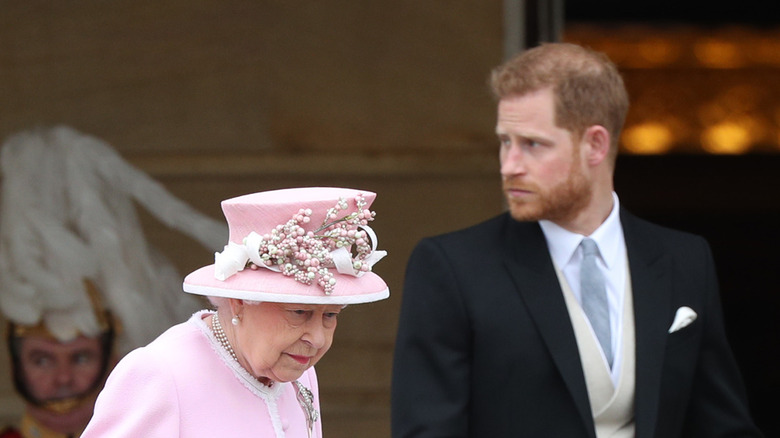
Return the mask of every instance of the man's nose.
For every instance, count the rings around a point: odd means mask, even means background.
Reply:
[[[516,145],[511,145],[501,154],[500,161],[500,169],[501,175],[505,178],[525,173],[526,172],[525,159],[522,149]]]

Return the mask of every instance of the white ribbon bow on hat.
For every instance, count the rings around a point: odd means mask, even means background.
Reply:
[[[680,330],[686,327],[692,323],[698,318],[696,312],[689,307],[685,306],[681,306],[677,311],[673,322],[668,331],[670,334]]]

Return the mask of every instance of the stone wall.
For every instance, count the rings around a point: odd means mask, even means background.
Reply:
[[[389,256],[375,267],[392,288],[389,301],[349,308],[340,319],[334,346],[318,366],[320,376],[326,437],[389,437],[389,388],[392,350],[405,261],[418,238],[465,226],[501,211],[493,130],[494,109],[485,84],[490,69],[501,61],[501,1],[476,2],[456,0],[378,2],[374,1],[192,1],[172,0],[120,2],[30,0],[22,2],[0,0],[0,138],[38,126],[65,124],[109,142],[131,162],[157,179],[176,195],[214,218],[222,218],[218,201],[235,195],[283,187],[321,185],[356,187],[377,192],[375,229]],[[144,223],[150,240],[162,248],[184,273],[211,262],[213,255],[144,214]],[[22,409],[6,378],[0,385],[0,420],[12,421]],[[0,377],[8,377],[6,352],[0,359]]]

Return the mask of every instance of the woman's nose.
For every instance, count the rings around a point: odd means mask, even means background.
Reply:
[[[304,335],[303,340],[310,344],[313,348],[320,349],[327,343],[328,330],[323,323],[321,315],[319,318],[311,318],[307,325],[307,329]]]

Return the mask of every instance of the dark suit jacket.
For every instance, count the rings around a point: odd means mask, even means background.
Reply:
[[[594,425],[574,332],[541,228],[536,222],[519,223],[506,214],[461,231],[420,241],[408,263],[394,359],[392,390],[392,437],[397,438],[512,437],[595,438]],[[741,378],[726,339],[714,265],[708,244],[700,237],[654,225],[621,211],[633,291],[636,332],[636,382],[635,415],[637,438],[761,437],[750,418]],[[697,321],[676,333],[668,333],[677,309],[686,305],[698,313]]]

